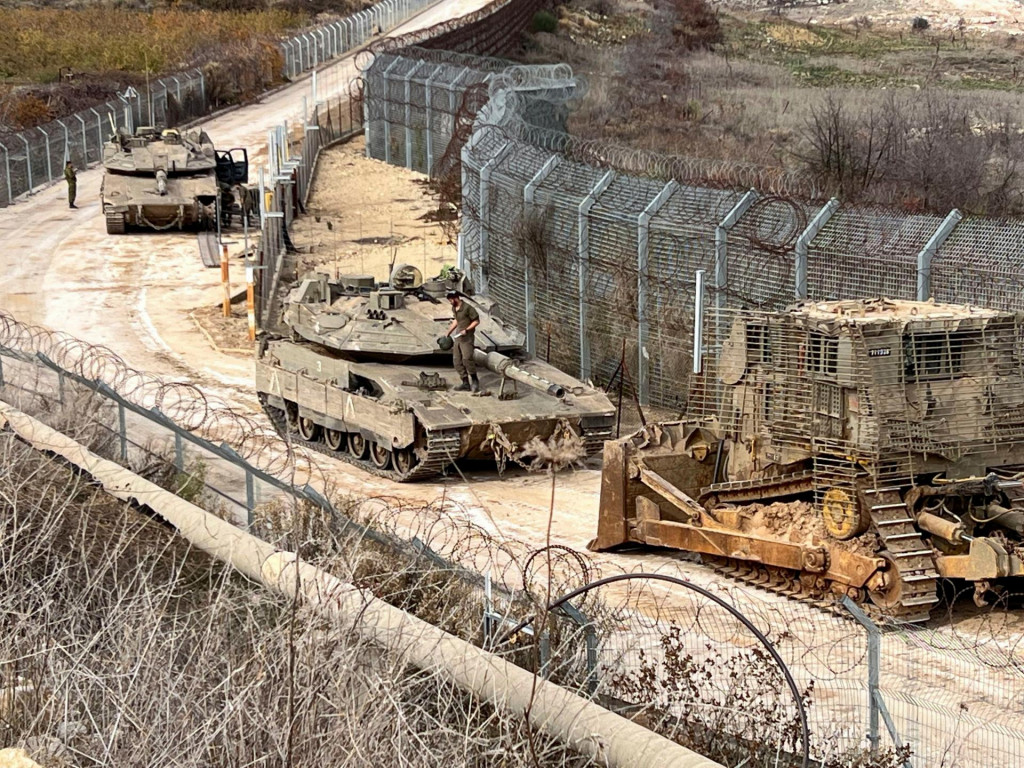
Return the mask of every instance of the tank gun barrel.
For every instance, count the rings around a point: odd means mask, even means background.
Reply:
[[[566,393],[564,387],[527,371],[515,365],[513,360],[497,352],[485,352],[476,348],[474,352],[474,360],[478,363],[497,373],[558,398],[564,397]]]
[[[167,172],[163,169],[159,169],[156,173],[157,193],[162,196],[167,194]]]

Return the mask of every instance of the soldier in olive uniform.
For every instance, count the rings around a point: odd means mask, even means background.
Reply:
[[[475,329],[479,324],[479,316],[474,307],[463,301],[461,295],[455,291],[446,293],[454,312],[454,318],[446,334],[454,340],[453,355],[454,366],[462,381],[461,385],[455,387],[455,391],[479,391],[479,382],[476,372],[476,364],[473,357],[475,345]]]
[[[71,161],[67,160],[64,170],[64,174],[68,187],[68,196],[69,208],[74,209],[78,207],[75,205],[77,180],[76,172]]]

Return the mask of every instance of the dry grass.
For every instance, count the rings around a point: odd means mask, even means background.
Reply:
[[[273,37],[300,24],[304,19],[297,14],[278,10],[251,12],[193,12],[171,9],[145,14],[113,7],[96,7],[80,10],[40,9],[25,8],[0,10],[0,76],[45,81],[56,79],[58,66],[72,67],[76,72],[105,72],[116,71],[161,73],[185,68],[229,46]],[[57,34],[54,30],[74,30],[74,34]]]
[[[0,437],[0,643],[0,744],[24,748],[44,765],[393,766],[583,766],[588,762],[526,728],[521,719],[502,716],[436,677],[416,672],[301,607],[268,594],[186,544],[162,524],[94,489],[87,481],[4,433]],[[324,540],[325,527],[293,526],[288,537],[340,575],[373,585],[392,601],[424,609],[422,613],[463,634],[477,633],[481,614],[444,573],[409,562],[340,529]]]

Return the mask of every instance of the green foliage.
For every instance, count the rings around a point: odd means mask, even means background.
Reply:
[[[205,494],[206,488],[206,479],[208,467],[205,461],[198,457],[191,460],[186,466],[184,472],[177,473],[173,478],[171,490],[182,499],[190,503],[199,505]]]
[[[546,10],[539,10],[533,17],[531,21],[531,32],[538,32],[554,33],[557,29],[558,25],[558,19],[554,14]]]

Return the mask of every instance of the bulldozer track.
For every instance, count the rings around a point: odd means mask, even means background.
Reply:
[[[737,559],[703,556],[701,561],[717,573],[737,582],[776,594],[850,621],[854,620],[853,615],[840,604],[841,595],[831,590],[829,581],[825,580],[809,585],[802,580],[798,572]],[[860,608],[876,623],[883,624],[896,620],[906,623],[921,623],[929,618],[928,611],[905,615],[892,611],[886,611],[862,599],[854,598]]]
[[[764,502],[772,498],[784,497],[813,491],[813,471],[808,470],[779,476],[774,478],[718,483],[702,489],[698,500],[703,504],[713,500],[719,502],[732,502],[753,501]]]
[[[448,466],[459,456],[461,438],[458,430],[427,432],[426,456],[408,472],[403,474],[391,468],[382,469],[373,464],[369,458],[359,459],[344,448],[336,451],[330,448],[321,440],[306,440],[290,429],[285,411],[266,402],[265,396],[261,392],[260,399],[263,408],[279,435],[284,439],[330,457],[358,467],[374,475],[398,482],[411,482],[441,475]]]
[[[906,621],[919,621],[922,612],[926,618],[930,608],[938,602],[937,588],[939,576],[934,567],[932,548],[922,539],[908,508],[903,500],[898,488],[863,489],[872,524],[899,575],[901,586],[897,605],[890,608],[890,613]]]

